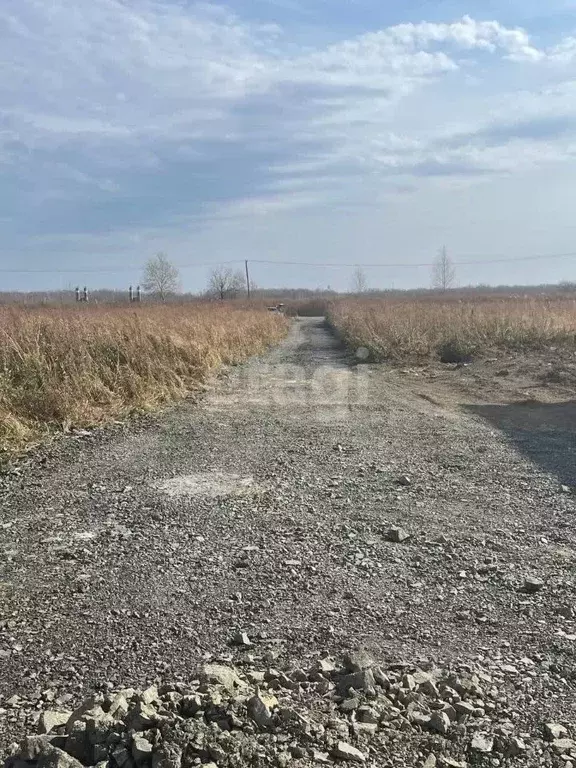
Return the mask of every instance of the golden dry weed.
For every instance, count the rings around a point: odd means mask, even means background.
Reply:
[[[430,297],[403,299],[352,299],[332,303],[328,313],[329,320],[350,349],[367,348],[371,360],[414,360],[436,358],[446,349],[450,348],[461,352],[462,356],[484,354],[500,350],[536,350],[555,345],[575,348],[576,330],[576,300],[568,297],[475,297],[460,299],[435,299]]]
[[[0,449],[13,450],[55,429],[93,426],[134,413],[151,410],[163,404],[186,396],[222,365],[237,364],[262,351],[285,336],[288,321],[281,315],[246,306],[236,307],[228,304],[199,303],[168,305],[142,305],[135,308],[94,306],[37,308],[11,307],[0,308]]]

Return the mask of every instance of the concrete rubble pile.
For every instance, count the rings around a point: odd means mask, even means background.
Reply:
[[[465,768],[474,766],[545,765],[571,768],[576,746],[564,724],[542,723],[527,733],[509,714],[513,704],[489,673],[469,665],[447,670],[435,667],[430,663],[377,665],[362,651],[346,655],[340,662],[321,657],[309,668],[259,669],[249,662],[237,667],[214,663],[203,664],[190,684],[157,684],[139,692],[131,688],[92,696],[74,711],[44,710],[38,720],[38,733],[11,747],[5,768],[194,768],[240,768],[246,766],[305,766],[355,763],[370,766],[411,766],[427,768]]]

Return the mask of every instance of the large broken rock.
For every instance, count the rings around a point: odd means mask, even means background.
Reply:
[[[550,741],[564,738],[568,736],[568,732],[566,728],[560,724],[552,723],[546,723],[544,729],[545,737]]]
[[[29,761],[37,760],[39,756],[45,749],[51,745],[51,737],[44,735],[37,736],[28,736],[20,743],[18,755],[22,760]]]
[[[176,744],[168,742],[163,742],[154,752],[152,756],[152,768],[181,768],[182,758],[182,750],[180,746]]]
[[[71,717],[72,713],[68,711],[47,710],[41,714],[38,727],[38,734],[48,734],[53,730],[62,726],[65,726]]]
[[[554,752],[558,755],[562,755],[569,752],[573,754],[576,749],[576,743],[574,740],[567,738],[561,738],[559,739],[555,739],[552,743],[552,748]]]
[[[73,711],[68,720],[66,726],[66,731],[69,733],[76,722],[81,721],[85,722],[89,719],[96,719],[105,715],[104,711],[100,705],[102,702],[102,697],[91,697],[82,703],[77,709]]]
[[[351,745],[343,741],[339,741],[331,754],[336,758],[343,761],[360,763],[364,763],[366,759],[364,754],[359,750]]]
[[[494,736],[484,733],[477,733],[472,737],[471,747],[472,751],[484,753],[491,753],[493,749],[494,745]]]
[[[135,735],[132,742],[132,756],[136,764],[137,765],[141,765],[151,759],[153,749],[152,745],[147,739],[140,735]]]
[[[216,664],[205,664],[199,671],[200,680],[204,682],[223,686],[228,692],[233,693],[246,687],[246,683],[241,679],[234,668]]]
[[[53,746],[51,746],[41,752],[37,764],[38,768],[83,768],[81,763],[65,751]]]
[[[450,720],[448,716],[445,712],[441,711],[434,711],[431,715],[428,723],[428,727],[433,730],[441,734],[446,734],[450,726]]]
[[[363,691],[370,695],[375,695],[376,682],[373,673],[371,669],[363,669],[363,670],[341,677],[338,683],[339,690],[343,693],[346,693],[351,687],[355,691]]]
[[[343,659],[346,670],[350,673],[356,673],[371,668],[374,664],[372,657],[364,650],[357,650],[345,654]]]
[[[65,743],[65,750],[82,763],[88,763],[91,758],[91,751],[88,739],[86,723],[78,720],[70,727],[68,736]]]
[[[272,724],[272,719],[271,708],[277,705],[277,700],[273,697],[264,697],[260,693],[250,698],[247,703],[247,711],[252,720],[262,729],[269,728]]]
[[[140,700],[135,707],[130,710],[126,717],[126,724],[128,728],[137,731],[144,731],[154,726],[159,720],[158,714],[156,708],[151,705],[145,704]]]
[[[160,701],[157,687],[154,684],[141,693],[139,699],[143,704],[148,705],[160,703]]]
[[[122,691],[114,696],[110,705],[108,712],[109,715],[116,718],[121,719],[129,712],[129,704],[128,700]]]

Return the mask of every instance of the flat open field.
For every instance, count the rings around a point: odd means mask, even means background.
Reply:
[[[341,346],[322,318],[301,318],[279,346],[211,383],[200,403],[184,402],[144,423],[71,437],[31,454],[26,464],[2,479],[0,525],[0,733],[4,747],[37,730],[40,712],[53,710],[51,735],[15,751],[34,764],[73,768],[83,765],[191,768],[195,765],[304,767],[355,762],[375,767],[573,766],[576,719],[576,460],[574,399],[554,389],[549,401],[482,398],[481,381],[472,395],[460,382],[478,365],[436,371],[434,355],[396,364],[361,364]],[[63,728],[69,712],[94,690],[100,696]],[[513,352],[497,347],[495,353],[483,348],[481,367],[491,355],[501,367]],[[109,694],[129,686],[140,689],[155,683],[158,689]],[[367,653],[345,659],[344,652],[358,649]]]

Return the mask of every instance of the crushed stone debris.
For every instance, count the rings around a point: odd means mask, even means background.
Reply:
[[[576,742],[569,737],[574,728],[556,723],[543,723],[534,728],[512,716],[516,692],[503,690],[498,663],[489,668],[467,664],[446,669],[427,663],[425,669],[408,663],[378,664],[363,650],[339,658],[318,658],[305,668],[296,661],[281,670],[270,667],[258,668],[254,661],[240,660],[239,665],[207,663],[200,666],[190,684],[159,682],[143,690],[128,688],[91,695],[72,711],[48,708],[40,714],[36,733],[11,746],[4,768],[78,768],[91,765],[100,768],[192,768],[199,765],[232,768],[353,763],[382,768],[401,765],[454,768],[481,765],[522,765],[526,766],[563,765],[576,753]],[[490,755],[491,763],[477,762]]]

